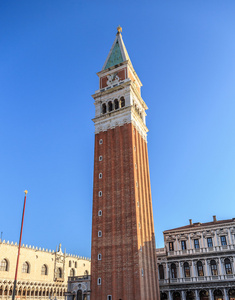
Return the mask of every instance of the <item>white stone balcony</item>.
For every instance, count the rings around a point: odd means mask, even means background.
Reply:
[[[208,276],[192,277],[177,278],[171,279],[173,278],[168,279],[160,280],[159,281],[160,286],[172,284],[177,284],[197,282],[206,282],[211,281],[209,282],[216,281],[235,280],[235,274],[229,274],[227,275]]]
[[[235,245],[227,245],[225,246],[218,246],[202,248],[193,249],[181,250],[170,251],[168,252],[167,253],[168,256],[174,256],[196,254],[203,253],[220,252],[224,252],[228,251],[235,250]]]

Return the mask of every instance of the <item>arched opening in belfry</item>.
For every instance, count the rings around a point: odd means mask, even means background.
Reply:
[[[113,105],[112,101],[109,101],[108,104],[108,110],[110,113],[113,109]]]
[[[82,291],[80,288],[77,292],[77,300],[83,300],[82,297],[83,299]]]
[[[119,103],[117,99],[115,99],[114,102],[114,106],[115,110],[119,108]]]
[[[124,107],[125,105],[125,101],[124,97],[121,97],[120,102],[120,107]]]
[[[104,102],[102,105],[102,113],[105,114],[107,110],[106,109],[106,104]]]

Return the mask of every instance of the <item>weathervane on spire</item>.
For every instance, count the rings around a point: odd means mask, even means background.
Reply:
[[[118,34],[122,32],[122,27],[119,25],[117,28]]]

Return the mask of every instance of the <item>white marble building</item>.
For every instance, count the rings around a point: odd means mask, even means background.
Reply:
[[[159,280],[161,295],[161,299],[176,300],[215,300],[219,299],[228,300],[235,300],[235,218],[227,220],[221,220],[217,221],[216,216],[213,216],[213,221],[205,223],[194,223],[190,220],[188,225],[163,232],[165,248],[157,249]]]

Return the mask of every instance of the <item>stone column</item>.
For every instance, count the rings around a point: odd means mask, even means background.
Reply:
[[[221,261],[221,259],[219,256],[218,260],[216,260],[218,267],[218,275],[222,275],[220,276],[224,275],[223,268]]]
[[[223,296],[224,300],[229,300],[228,294],[226,288],[224,288],[224,298]]]
[[[181,298],[182,300],[186,300],[185,290],[184,292],[182,289],[181,294]]]
[[[6,299],[8,300],[9,296],[9,285],[7,288],[7,295]]]
[[[173,300],[172,294],[171,291],[168,291],[168,300]]]
[[[188,238],[188,247],[189,245],[188,249],[192,251],[193,248],[192,241],[189,233]]]
[[[165,276],[164,277],[167,281],[169,278],[169,267],[167,262],[165,265],[165,269],[164,267],[165,271],[165,275],[164,273]]]
[[[175,241],[175,245],[176,247],[174,249],[175,252],[176,250],[178,255],[179,253],[180,249],[181,251],[179,241],[177,237]]]
[[[196,278],[198,275],[197,270],[197,266],[196,261],[192,261],[192,278],[193,276],[192,280],[196,280]]]
[[[232,273],[235,273],[235,258],[234,260],[232,256],[230,259],[230,261],[232,269]]]
[[[209,289],[209,294],[210,300],[214,300],[214,297],[211,289]]]
[[[202,236],[200,240],[199,241],[201,248],[206,248],[205,238],[204,237],[204,233],[202,233]],[[201,244],[200,242],[201,239]]]
[[[197,290],[195,290],[195,300],[200,300],[199,291]]]
[[[214,239],[214,243],[216,243],[212,246],[218,247],[220,244],[218,238],[217,232],[215,229],[215,231],[214,234],[215,232]],[[217,249],[218,251],[218,248]]]
[[[227,245],[232,245],[232,238],[230,229],[232,228],[228,228],[227,231],[228,229],[227,241]]]
[[[179,278],[183,278],[183,276],[184,278],[182,269],[183,267],[183,262],[181,262],[175,265],[178,267],[178,272],[177,277]]]
[[[206,260],[202,261],[203,266],[204,270],[204,276],[209,276],[210,275],[209,268],[210,268],[209,264],[209,260],[204,259]]]

